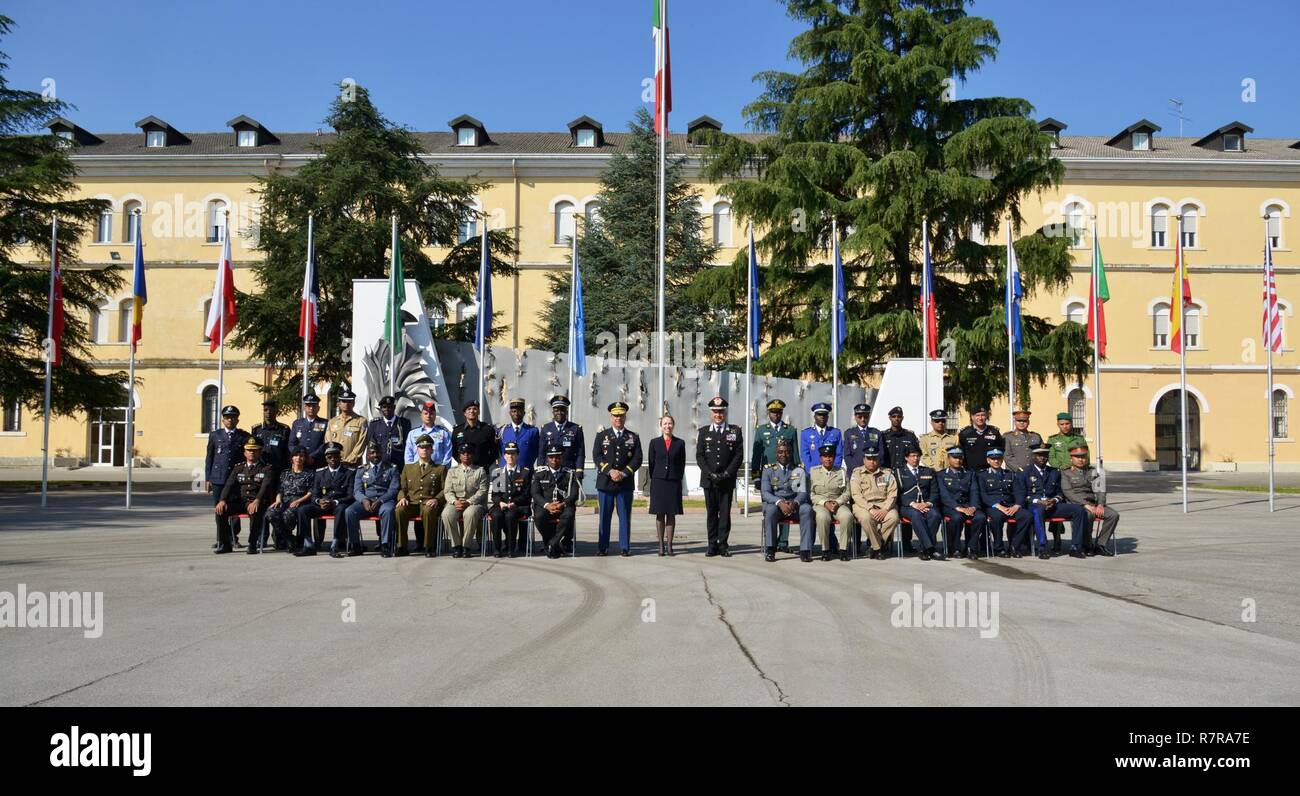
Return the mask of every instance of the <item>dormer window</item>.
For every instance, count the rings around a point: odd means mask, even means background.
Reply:
[[[1241,134],[1230,133],[1223,136],[1223,149],[1227,152],[1239,152],[1243,151],[1243,140]]]
[[[238,130],[238,136],[237,143],[239,147],[256,147],[258,144],[258,135],[256,130],[250,129]]]
[[[596,143],[596,131],[591,128],[581,128],[576,131],[576,147],[595,147]]]
[[[55,132],[55,136],[65,141],[72,142],[74,138],[72,130],[58,130]]]
[[[1246,135],[1253,132],[1252,128],[1238,121],[1234,121],[1215,130],[1192,144],[1199,148],[1212,151],[1231,152],[1246,152],[1245,139]]]
[[[477,146],[477,130],[469,126],[457,127],[457,145],[460,146],[472,147]]]
[[[1068,126],[1063,122],[1049,117],[1039,122],[1038,125],[1040,131],[1047,134],[1051,137],[1050,145],[1052,149],[1058,149],[1062,148],[1061,141],[1061,132]]]
[[[1136,132],[1132,134],[1132,151],[1150,151],[1150,134],[1147,132]]]
[[[162,148],[166,146],[166,131],[162,130],[148,130],[146,133],[146,147],[151,148]]]
[[[1106,142],[1107,146],[1130,151],[1151,151],[1155,149],[1154,142],[1154,135],[1161,131],[1161,127],[1146,119],[1142,119],[1124,129]]]

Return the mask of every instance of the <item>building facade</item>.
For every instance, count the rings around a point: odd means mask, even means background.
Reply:
[[[1230,124],[1198,139],[1162,137],[1158,126],[1144,120],[1110,137],[1064,136],[1065,124],[1048,118],[1040,126],[1053,137],[1067,174],[1061,187],[1024,198],[1027,230],[1051,223],[1070,236],[1076,262],[1070,288],[1027,301],[1027,311],[1059,321],[1085,321],[1094,223],[1106,263],[1112,298],[1106,308],[1110,350],[1101,370],[1104,453],[1114,469],[1176,468],[1180,360],[1168,340],[1174,237],[1181,232],[1194,296],[1186,325],[1191,462],[1200,469],[1263,469],[1271,432],[1275,437],[1279,470],[1300,470],[1292,415],[1300,374],[1289,328],[1300,289],[1300,218],[1292,221],[1292,207],[1300,209],[1300,141],[1254,138],[1246,125]],[[140,210],[151,298],[137,360],[135,457],[143,465],[192,468],[202,462],[206,436],[223,404],[238,405],[245,429],[261,420],[258,386],[269,381],[264,364],[227,348],[224,395],[217,396],[217,354],[209,352],[203,324],[229,210],[236,286],[253,288],[250,266],[256,261],[257,177],[300,167],[327,133],[275,133],[246,116],[235,117],[221,133],[183,133],[153,116],[140,120],[137,133],[93,134],[62,118],[51,123],[51,132],[80,144],[70,153],[79,170],[80,194],[113,203],[81,246],[78,267],[129,266],[133,253],[132,213]],[[415,134],[444,176],[487,180],[460,235],[476,236],[480,222],[514,232],[519,275],[494,279],[494,306],[511,328],[503,344],[522,349],[550,295],[546,274],[567,267],[568,243],[579,217],[598,214],[599,175],[627,138],[581,116],[563,132],[495,133],[470,116],[459,116],[444,131]],[[56,462],[121,467],[126,454],[126,391],[120,404],[52,422],[50,452]],[[672,138],[702,196],[700,211],[719,249],[718,264],[732,262],[746,235],[717,186],[703,182],[694,134],[719,123],[704,116]],[[92,320],[95,358],[108,370],[126,370],[131,308],[129,271],[120,295],[105,296]],[[1048,436],[1058,411],[1069,410],[1093,438],[1097,387],[1090,378],[1081,383],[1032,387],[1033,428]],[[1283,352],[1274,356],[1275,394],[1268,396],[1261,333],[1264,235],[1272,237],[1285,330]],[[0,464],[38,464],[41,456],[41,418],[5,399],[0,440]],[[473,316],[475,306],[442,307],[445,320]],[[971,230],[990,244],[1002,244],[1002,230]],[[1010,406],[994,405],[992,423],[1007,426]],[[437,260],[447,251],[431,246],[427,252]]]

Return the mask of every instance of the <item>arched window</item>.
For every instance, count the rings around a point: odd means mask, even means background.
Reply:
[[[1154,306],[1153,315],[1153,330],[1152,347],[1158,349],[1166,349],[1170,347],[1169,341],[1170,323],[1170,305],[1166,303],[1160,303]]]
[[[216,385],[209,385],[203,389],[201,396],[201,433],[207,433],[218,429],[219,407],[218,389]]]
[[[1285,439],[1289,437],[1288,396],[1283,389],[1274,389],[1272,396],[1272,421],[1273,435],[1275,439]]]
[[[91,313],[90,328],[94,343],[109,343],[109,333],[111,302],[105,298]]]
[[[131,244],[135,244],[135,226],[136,222],[135,211],[142,209],[142,203],[137,200],[131,200],[123,203],[123,234],[122,238],[125,243]]]
[[[554,210],[555,215],[554,224],[554,243],[567,245],[572,239],[575,233],[575,222],[574,217],[575,207],[573,203],[568,201],[561,201],[556,204]]]
[[[207,242],[216,243],[224,240],[227,204],[220,200],[211,200],[207,206]]]
[[[1064,209],[1064,214],[1066,221],[1066,233],[1070,241],[1071,248],[1085,248],[1085,208],[1077,202],[1068,204]]]
[[[731,205],[726,202],[718,202],[713,207],[712,213],[713,217],[714,245],[721,247],[730,247],[732,243],[732,218]]]
[[[479,236],[477,211],[473,205],[465,205],[462,209],[461,221],[458,227],[457,245],[462,244]]]
[[[211,298],[204,300],[202,307],[202,313],[200,321],[201,327],[201,338],[203,343],[210,343],[210,338],[208,334],[208,330],[207,321],[211,307]]]
[[[97,220],[94,243],[112,243],[112,234],[113,212],[111,208],[105,208],[100,214]]]
[[[1180,212],[1182,220],[1182,244],[1184,248],[1196,248],[1198,239],[1198,210],[1196,206],[1188,204],[1183,206]]]
[[[0,431],[14,433],[22,431],[22,403],[17,399],[2,398],[0,402],[3,406],[3,424]]]
[[[1167,234],[1169,221],[1169,209],[1167,205],[1157,204],[1151,208],[1151,248],[1168,248],[1168,238]]]
[[[593,201],[587,204],[585,208],[586,225],[590,229],[592,225],[599,222],[600,218],[600,207],[599,202]]]
[[[1083,325],[1087,323],[1087,306],[1082,302],[1075,301],[1069,303],[1066,307],[1066,316],[1067,320]]]
[[[1068,410],[1072,416],[1074,427],[1082,432],[1086,427],[1086,395],[1083,389],[1079,388],[1075,388],[1070,391],[1067,397],[1067,404]]]
[[[128,298],[121,301],[118,306],[118,331],[117,342],[125,343],[130,341],[130,334],[133,324],[133,298]]]
[[[1265,214],[1267,221],[1267,232],[1272,248],[1276,249],[1283,248],[1282,231],[1282,216],[1283,212],[1281,207],[1277,205],[1271,205],[1266,208]]]

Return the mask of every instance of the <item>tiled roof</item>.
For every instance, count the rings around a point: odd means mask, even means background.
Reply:
[[[1152,138],[1153,149],[1146,151],[1132,151],[1107,145],[1108,136],[1061,136],[1061,149],[1053,150],[1059,158],[1066,160],[1073,158],[1097,158],[1144,161],[1177,160],[1229,161],[1282,160],[1300,162],[1300,149],[1290,148],[1295,140],[1246,137],[1244,152],[1221,152],[1193,145],[1200,139],[1189,137],[1174,137],[1157,135]]]

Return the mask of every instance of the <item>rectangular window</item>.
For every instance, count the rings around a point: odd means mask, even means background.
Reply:
[[[457,130],[457,144],[460,146],[476,146],[477,140],[477,131],[472,127],[459,127]]]
[[[255,147],[258,145],[257,138],[257,130],[240,130],[238,133],[238,146],[243,147]]]
[[[1160,349],[1169,347],[1170,318],[1168,309],[1158,311],[1154,317],[1153,334],[1153,347]]]
[[[111,242],[112,221],[113,217],[111,211],[105,211],[99,216],[96,229],[95,243],[107,243]]]
[[[161,148],[166,146],[166,132],[162,130],[150,130],[146,132],[146,146],[150,148]]]
[[[1289,437],[1287,395],[1283,390],[1275,390],[1273,394],[1272,409],[1272,420],[1274,439],[1285,439]]]
[[[1132,149],[1135,151],[1150,151],[1150,137],[1148,133],[1144,132],[1135,132],[1132,136]]]
[[[587,128],[582,128],[577,130],[576,135],[576,143],[578,147],[594,147],[596,143],[595,129]]]
[[[22,421],[22,406],[18,400],[0,399],[3,400],[3,432],[20,432]]]
[[[1274,248],[1280,247],[1280,236],[1281,218],[1280,213],[1273,212],[1268,216],[1267,223],[1267,234],[1270,240],[1270,244]]]
[[[1199,344],[1200,311],[1196,307],[1189,306],[1185,317],[1184,338],[1185,345],[1189,348],[1197,348]]]
[[[1242,136],[1238,134],[1225,134],[1223,139],[1224,147],[1224,151],[1238,152],[1242,151]]]

